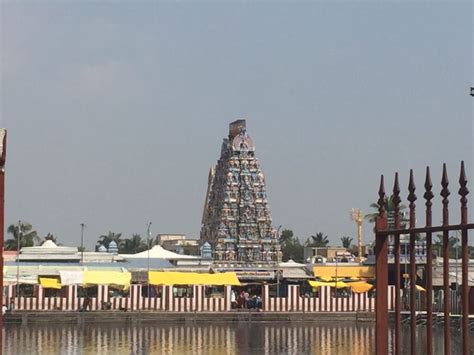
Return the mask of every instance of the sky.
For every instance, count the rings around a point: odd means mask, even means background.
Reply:
[[[471,2],[446,1],[278,2],[152,2],[84,1],[0,2],[0,126],[8,128],[8,151],[6,173],[6,226],[21,220],[30,222],[41,237],[51,232],[65,245],[80,245],[80,223],[85,223],[85,246],[92,249],[100,235],[109,231],[146,236],[146,224],[152,221],[152,233],[182,233],[198,239],[209,168],[219,159],[220,147],[230,122],[244,117],[266,177],[268,196],[275,227],[292,229],[301,240],[322,231],[335,246],[344,234],[356,238],[357,229],[349,214],[354,206],[369,214],[371,203],[376,201],[380,174],[385,174],[389,192],[395,171],[400,172],[402,196],[406,200],[409,169],[414,169],[418,198],[419,225],[423,224],[422,192],[425,166],[431,166],[436,205],[440,205],[439,184],[443,162],[447,163],[451,185],[452,222],[459,221],[457,183],[460,160],[465,160],[468,176],[473,176],[473,99],[469,95],[469,86],[474,86],[473,49],[473,6]],[[371,224],[364,223],[364,243],[373,240]],[[442,218],[436,206],[433,220],[436,224]]]

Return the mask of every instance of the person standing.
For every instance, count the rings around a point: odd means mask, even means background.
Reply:
[[[233,292],[231,289],[231,309],[233,309],[237,308],[236,298],[236,294],[234,290]]]
[[[10,314],[13,311],[14,307],[14,298],[12,297],[11,296],[9,304],[7,308],[7,310]]]

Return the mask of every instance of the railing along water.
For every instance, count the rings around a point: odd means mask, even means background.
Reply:
[[[462,238],[462,290],[461,294],[462,326],[462,346],[463,354],[469,354],[469,301],[468,268],[469,258],[468,231],[474,228],[474,224],[468,222],[467,198],[468,192],[464,163],[461,162],[458,193],[460,197],[460,224],[449,224],[449,184],[446,164],[443,165],[440,194],[442,198],[442,224],[437,226],[432,225],[432,201],[434,197],[429,166],[426,170],[423,199],[425,199],[425,227],[416,227],[416,207],[415,202],[417,198],[413,170],[410,170],[407,199],[409,203],[409,228],[402,227],[400,221],[400,213],[401,203],[398,173],[395,174],[393,193],[390,197],[395,215],[394,224],[390,225],[388,221],[388,212],[386,208],[388,198],[385,193],[384,178],[382,174],[378,193],[379,197],[378,201],[379,211],[376,221],[376,315],[376,354],[381,355],[389,354],[388,301],[387,297],[388,277],[388,262],[387,253],[389,236],[394,242],[395,312],[395,329],[392,344],[393,353],[400,354],[401,333],[400,266],[400,235],[405,234],[409,235],[410,320],[410,353],[415,355],[417,346],[416,331],[417,305],[416,307],[417,269],[415,254],[416,239],[423,233],[426,239],[426,291],[425,295],[426,307],[426,351],[428,355],[433,354],[433,247],[432,236],[434,232],[442,232],[443,270],[443,302],[444,336],[444,354],[451,354],[451,323],[450,314],[453,308],[450,295],[449,268],[449,231],[460,231]]]

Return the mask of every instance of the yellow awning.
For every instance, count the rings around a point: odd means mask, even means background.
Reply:
[[[84,271],[83,277],[83,281],[84,287],[91,286],[100,285],[104,285],[115,286],[121,288],[125,290],[129,288],[131,280],[131,272],[109,271]]]
[[[57,289],[61,289],[61,285],[58,278],[52,278],[44,277],[40,277],[39,280],[40,285],[44,288],[50,288]]]
[[[346,265],[337,264],[339,265],[324,265],[314,266],[313,269],[314,276],[318,277],[322,279],[327,278],[341,278],[353,278],[351,277],[360,278],[375,278],[375,267],[373,266]]]
[[[347,283],[351,288],[354,293],[364,293],[370,291],[373,287],[374,286],[366,282],[360,281],[356,282]]]
[[[240,285],[240,283],[235,272],[230,272],[211,274],[200,273],[184,272],[166,272],[150,271],[148,277],[149,283],[152,285],[167,285],[165,286],[179,285]]]
[[[315,288],[319,287],[326,286],[337,288],[344,288],[349,287],[349,284],[346,283],[341,281],[335,282],[330,282],[314,281],[310,281],[312,280],[308,281],[311,286]]]

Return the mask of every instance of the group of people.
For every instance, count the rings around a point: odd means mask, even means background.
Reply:
[[[251,296],[248,291],[243,290],[239,293],[235,292],[237,291],[232,291],[231,298],[232,308],[237,309],[257,309],[257,310],[262,308],[262,300],[260,296],[254,295]]]

